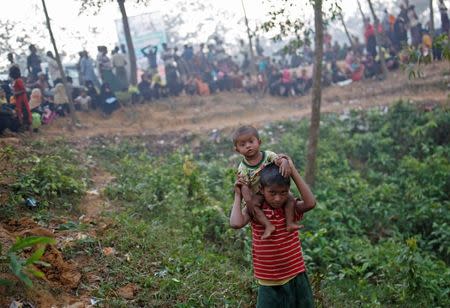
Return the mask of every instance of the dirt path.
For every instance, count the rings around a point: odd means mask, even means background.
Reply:
[[[11,290],[7,292],[0,286],[0,293],[4,293],[6,297],[0,297],[0,307],[7,307],[14,303],[19,307],[28,303],[39,307],[66,307],[71,308],[92,307],[92,291],[97,289],[102,279],[102,269],[97,265],[92,256],[79,249],[79,245],[84,241],[97,241],[97,236],[102,235],[105,230],[111,226],[111,221],[102,213],[111,209],[109,202],[104,196],[104,189],[114,179],[112,175],[100,168],[95,161],[88,160],[91,167],[91,176],[89,188],[82,200],[77,212],[68,212],[62,215],[53,214],[51,220],[46,223],[32,217],[31,213],[24,213],[23,218],[0,221],[0,242],[5,249],[9,248],[17,237],[36,236],[46,236],[56,239],[56,244],[47,246],[46,250],[41,260],[52,266],[39,268],[45,273],[44,279],[34,279],[33,288],[23,288],[20,284],[17,291]],[[0,278],[16,280],[12,275],[0,271]],[[107,250],[99,248],[99,253],[106,254]],[[19,141],[15,146],[21,146]]]
[[[233,127],[243,123],[250,123],[258,126],[270,122],[289,119],[297,119],[310,115],[310,95],[302,97],[274,97],[267,95],[255,103],[255,99],[244,93],[230,92],[206,97],[191,97],[183,96],[176,98],[171,98],[141,105],[123,107],[109,118],[103,118],[98,112],[78,113],[82,127],[71,132],[68,128],[69,124],[69,118],[60,118],[47,127],[43,127],[37,137],[46,139],[61,136],[73,140],[77,140],[97,136],[124,136],[157,135],[183,131],[202,132]],[[345,87],[334,86],[325,88],[323,92],[322,107],[322,112],[340,112],[351,109],[366,108],[381,105],[388,105],[400,99],[405,99],[422,102],[444,102],[447,98],[447,81],[443,75],[447,67],[443,64],[432,64],[425,69],[426,79],[414,80],[408,80],[407,73],[400,70],[389,75],[388,80],[380,81],[369,80],[353,83]]]

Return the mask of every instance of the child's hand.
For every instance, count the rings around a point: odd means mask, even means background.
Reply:
[[[283,158],[279,166],[279,170],[282,176],[286,178],[289,177],[290,177],[292,169],[290,163],[287,159]]]

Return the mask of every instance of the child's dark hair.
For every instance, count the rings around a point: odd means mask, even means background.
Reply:
[[[265,187],[273,185],[290,186],[290,177],[283,177],[279,171],[279,167],[276,165],[272,163],[272,164],[268,165],[261,170],[260,175],[260,183],[262,187]]]
[[[21,77],[21,73],[19,67],[18,67],[15,65],[13,65],[9,70],[9,75],[12,79],[16,79]]]
[[[237,140],[238,140],[240,136],[248,134],[250,135],[254,135],[258,140],[260,139],[258,131],[253,126],[247,125],[246,126],[242,126],[237,129],[234,133],[232,138],[234,146],[235,144],[236,146]]]

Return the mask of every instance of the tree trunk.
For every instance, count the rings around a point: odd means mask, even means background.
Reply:
[[[243,0],[241,0],[245,21],[246,29],[248,37],[249,43],[250,59],[250,63],[251,71],[250,71],[252,75],[256,75],[255,57],[254,54],[252,41],[251,32],[249,26],[245,8]]]
[[[54,50],[56,60],[62,79],[63,84],[69,101],[69,107],[72,123],[71,129],[72,128],[73,129],[76,125],[78,121],[77,116],[76,118],[75,110],[71,93],[69,92],[69,88],[67,84],[67,81],[60,57],[56,44],[53,33],[51,27],[50,20],[46,6],[45,0],[42,0],[43,9],[45,14],[46,22],[50,37]]]
[[[430,17],[430,33],[431,37],[434,37],[435,28],[434,21],[434,17],[433,4],[433,0],[429,0]]]
[[[315,182],[317,149],[319,136],[320,116],[321,96],[322,63],[323,57],[323,27],[322,4],[322,0],[315,0],[313,3],[314,10],[315,30],[315,52],[314,67],[313,80],[312,103],[311,122],[310,124],[307,153],[307,163],[305,173],[305,180],[310,186],[314,186]]]
[[[339,17],[345,31],[347,37],[349,41],[350,45],[354,52],[356,52],[356,49],[352,38],[345,23],[344,18],[342,14],[342,12],[340,12],[339,15]]]
[[[357,0],[358,7],[361,15],[362,17],[363,23],[363,25],[366,19],[365,15],[363,11],[359,0]]]
[[[124,0],[117,0],[122,17],[123,28],[127,46],[129,58],[130,68],[130,83],[135,86],[137,83],[137,76],[136,57],[134,48],[131,35],[129,26],[128,19],[124,3],[126,1]]]
[[[378,48],[378,55],[380,60],[380,64],[382,73],[382,77],[383,79],[387,77],[388,72],[386,67],[384,50],[381,44],[382,40],[381,35],[378,30],[379,28],[379,21],[375,13],[371,0],[367,0],[373,17],[375,30],[376,44]]]

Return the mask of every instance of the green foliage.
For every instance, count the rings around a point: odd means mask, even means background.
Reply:
[[[87,171],[76,161],[74,152],[63,146],[57,145],[57,148],[44,152],[38,151],[25,154],[19,152],[14,164],[20,166],[15,175],[16,181],[11,185],[12,191],[10,195],[10,200],[12,204],[22,203],[25,198],[32,197],[36,198],[40,204],[45,206],[54,205],[68,207],[77,202],[84,192],[87,185],[85,179]],[[44,144],[34,144],[35,149],[48,147],[50,145]]]
[[[382,108],[339,115],[324,115],[321,125],[318,162],[319,172],[314,193],[319,202],[316,208],[305,216],[302,238],[305,259],[312,278],[318,305],[342,307],[403,307],[422,306],[445,307],[450,305],[449,235],[450,199],[449,111],[440,107],[426,112],[407,102],[399,102],[388,109]],[[248,229],[237,231],[228,228],[228,217],[232,200],[232,188],[238,157],[233,151],[230,140],[217,143],[205,142],[200,153],[194,156],[185,150],[162,157],[153,157],[144,147],[131,144],[102,146],[92,151],[118,179],[107,188],[107,196],[125,209],[115,218],[117,228],[102,241],[102,246],[115,246],[120,258],[100,258],[107,266],[109,279],[100,286],[97,295],[112,304],[126,305],[113,291],[130,281],[142,287],[135,301],[140,304],[179,306],[251,306],[255,304],[256,285],[251,276],[251,244]],[[263,148],[291,155],[302,174],[308,131],[308,121],[275,123],[262,129]]]
[[[28,237],[26,238],[18,238],[16,241],[4,255],[3,253],[3,249],[0,243],[0,264],[7,264],[10,271],[28,287],[32,287],[32,283],[30,276],[41,278],[45,275],[33,265],[49,266],[47,263],[40,261],[45,251],[45,244],[54,244],[56,240],[46,237]],[[27,258],[21,258],[20,255],[23,251],[30,248],[35,248],[34,252]],[[0,285],[9,285],[13,283],[8,280],[0,280]]]

